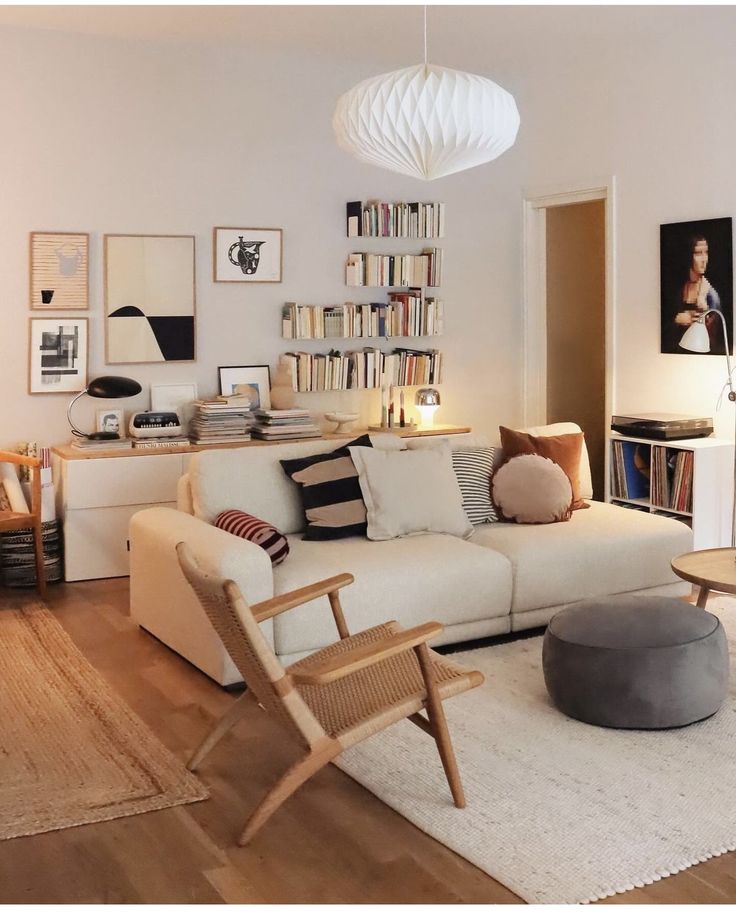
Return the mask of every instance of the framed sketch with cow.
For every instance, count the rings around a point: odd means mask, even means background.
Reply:
[[[213,231],[213,278],[215,282],[246,282],[257,283],[282,281],[283,235],[282,229],[270,228],[215,227]]]

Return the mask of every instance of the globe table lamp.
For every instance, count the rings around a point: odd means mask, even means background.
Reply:
[[[417,391],[415,399],[415,403],[420,414],[421,420],[420,428],[427,430],[432,429],[434,425],[434,413],[441,403],[439,391],[433,388],[422,388]]]
[[[120,434],[113,432],[104,432],[86,433],[80,430],[74,423],[71,416],[73,406],[82,396],[87,395],[93,398],[104,399],[111,399],[128,398],[139,394],[142,390],[141,384],[132,379],[118,376],[101,376],[91,381],[87,387],[73,398],[68,407],[67,418],[73,435],[77,437],[92,440],[109,440],[120,439]]]
[[[728,400],[736,403],[736,394],[733,383],[729,338],[725,319],[721,311],[711,308],[697,316],[683,335],[679,343],[680,347],[694,353],[709,353],[711,348],[709,334],[705,321],[707,314],[714,313],[720,318],[723,328],[727,369],[727,381],[723,389],[728,388]],[[731,532],[731,547],[736,549],[736,410],[735,408],[734,445],[734,465],[733,474],[734,488],[732,493]]]

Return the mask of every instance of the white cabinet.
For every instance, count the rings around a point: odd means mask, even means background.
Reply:
[[[731,510],[733,491],[733,443],[712,437],[673,441],[650,440],[612,433],[610,437],[610,502],[656,514],[670,516],[692,527],[695,550],[730,546],[731,537]]]
[[[64,560],[65,580],[73,581],[124,576],[129,575],[128,526],[131,516],[139,510],[154,506],[175,507],[177,482],[190,458],[188,454],[174,453],[128,456],[107,454],[99,458],[76,458],[65,454],[66,448],[54,452],[54,478],[57,490],[57,507],[64,526]]]

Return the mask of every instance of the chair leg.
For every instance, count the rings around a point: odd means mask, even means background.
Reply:
[[[246,699],[251,695],[249,690],[238,697],[236,701],[232,704],[197,748],[187,764],[188,770],[195,770],[201,762],[224,736],[241,718],[246,708]]]
[[[41,597],[45,599],[46,595],[46,583],[42,531],[40,522],[36,522],[33,527],[34,545],[37,588]]]
[[[340,747],[333,741],[333,746],[309,753],[291,766],[268,793],[248,819],[245,827],[238,840],[238,844],[243,846],[249,843],[258,831],[284,802],[305,782],[340,753]]]
[[[417,655],[427,691],[427,703],[426,708],[430,724],[454,802],[456,808],[464,808],[466,804],[464,793],[450,736],[446,721],[441,699],[437,690],[430,654],[426,643],[421,643],[415,650]]]

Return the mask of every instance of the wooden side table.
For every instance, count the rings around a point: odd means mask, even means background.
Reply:
[[[688,552],[673,559],[671,563],[672,570],[681,578],[700,587],[697,603],[698,607],[705,608],[710,591],[727,593],[736,595],[736,548],[718,548]]]

